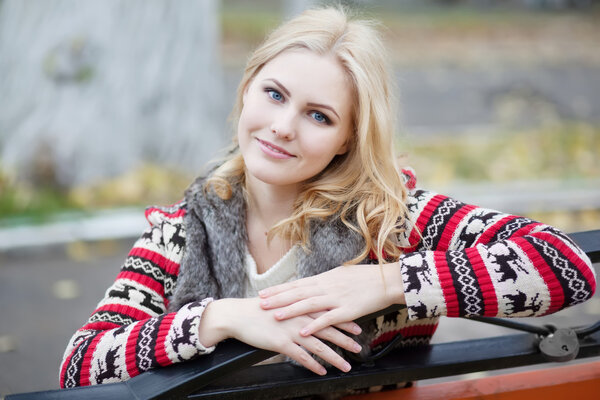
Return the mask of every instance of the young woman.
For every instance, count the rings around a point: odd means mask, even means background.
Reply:
[[[340,8],[311,10],[277,28],[251,56],[239,87],[234,113],[237,124],[236,145],[229,158],[205,177],[198,178],[186,192],[184,200],[169,208],[149,208],[145,214],[151,225],[134,246],[115,281],[86,324],[74,334],[66,349],[59,377],[62,388],[125,380],[146,370],[188,360],[211,352],[219,342],[229,337],[285,355],[318,374],[326,374],[322,362],[348,372],[350,365],[337,350],[368,354],[402,333],[398,347],[428,343],[441,315],[542,316],[588,299],[595,291],[594,271],[584,253],[557,229],[523,218],[464,204],[450,198],[416,188],[412,171],[398,169],[393,149],[395,88],[391,83],[385,50],[376,31],[369,22],[350,20]],[[392,304],[407,304],[405,309],[358,327],[352,320]]]

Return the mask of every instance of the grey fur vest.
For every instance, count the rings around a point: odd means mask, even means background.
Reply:
[[[213,192],[204,190],[205,178],[198,178],[187,190],[185,196],[187,211],[184,220],[186,235],[186,249],[181,265],[176,287],[169,306],[170,311],[177,310],[187,303],[209,297],[218,298],[243,297],[246,274],[244,264],[247,240],[246,225],[246,205],[241,187],[234,185],[232,197],[228,200],[224,201]],[[299,251],[297,271],[299,278],[311,276],[330,270],[356,257],[364,247],[364,240],[362,236],[345,226],[339,218],[331,218],[326,221],[313,221],[310,228],[310,252]],[[374,323],[364,325],[360,342],[366,343],[374,337]],[[363,263],[374,263],[369,258]]]

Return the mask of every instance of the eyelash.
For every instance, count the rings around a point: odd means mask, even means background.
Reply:
[[[314,110],[309,112],[309,114],[316,122],[320,124],[331,125],[331,120],[323,113],[319,111]],[[267,93],[267,94],[273,101],[282,102],[285,100],[283,95],[277,90],[273,88],[269,87],[268,87],[263,90]],[[314,118],[313,115],[315,114],[319,114],[323,117],[323,121],[319,121]],[[275,94],[281,97],[278,99],[273,98],[274,93]]]
[[[275,89],[269,87],[264,90],[271,99],[275,101],[281,102],[284,98],[282,94],[278,91]],[[280,96],[280,99],[278,100],[272,97],[273,94],[276,94]]]
[[[317,123],[325,124],[327,125],[331,125],[331,120],[323,113],[319,111],[311,111],[310,114],[311,116],[315,114],[319,114],[323,117],[323,121],[318,121],[313,117]]]

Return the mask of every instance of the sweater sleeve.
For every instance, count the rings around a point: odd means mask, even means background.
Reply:
[[[414,226],[407,238],[410,246],[400,260],[408,312],[411,319],[428,318],[445,315],[451,317],[474,315],[505,317],[526,317],[546,315],[587,300],[594,294],[596,283],[595,273],[590,261],[583,251],[562,232],[550,226],[521,217],[462,203],[446,196],[427,191],[412,189],[409,195],[408,206]]]
[[[70,387],[124,381],[149,369],[188,360],[212,351],[215,347],[205,348],[198,339],[198,327],[203,311],[211,299],[187,304],[176,312],[165,313],[176,281],[185,245],[185,234],[183,227],[184,208],[177,205],[167,209],[149,208],[146,212],[146,216],[151,225],[135,244],[126,259],[115,281],[107,290],[104,297],[83,327],[77,330],[69,342],[62,361],[60,372],[60,387]]]

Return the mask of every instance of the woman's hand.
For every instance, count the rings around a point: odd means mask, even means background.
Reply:
[[[320,375],[326,374],[325,368],[316,361],[308,352],[317,355],[328,363],[345,372],[350,371],[350,364],[319,339],[330,342],[349,351],[357,353],[361,351],[361,346],[349,337],[335,328],[330,327],[317,331],[312,335],[299,335],[300,329],[315,319],[309,315],[305,315],[280,321],[276,320],[273,315],[274,311],[267,311],[260,308],[258,298],[246,298],[244,299],[225,299],[217,300],[209,304],[205,310],[200,324],[199,333],[201,343],[208,347],[213,345],[227,338],[234,338],[253,346],[287,355],[308,369]],[[350,324],[344,326],[352,328]]]
[[[393,304],[403,304],[405,300],[399,263],[379,265],[362,265],[342,266],[318,275],[264,289],[258,293],[261,298],[261,307],[266,310],[275,310],[274,317],[280,321],[311,313],[320,312],[319,316],[304,327],[300,333],[304,336],[313,334],[327,327],[342,323],[346,323],[360,317],[385,308]]]

